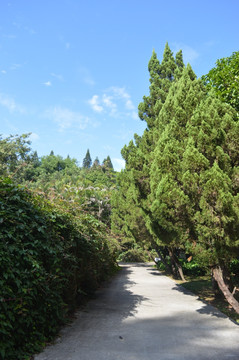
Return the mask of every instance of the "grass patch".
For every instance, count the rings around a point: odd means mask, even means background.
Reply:
[[[215,295],[212,289],[210,276],[201,276],[196,278],[188,277],[186,282],[180,281],[177,280],[177,283],[183,286],[183,287],[197,295],[201,299],[212,305],[218,309],[223,313],[233,320],[237,322],[239,325],[239,316],[226,301],[222,295],[216,296]],[[237,298],[238,300],[238,295]]]

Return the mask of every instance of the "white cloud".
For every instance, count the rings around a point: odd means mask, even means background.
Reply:
[[[65,43],[65,47],[67,50],[70,49],[70,44],[71,43],[67,42]]]
[[[114,94],[120,98],[125,99],[130,99],[130,95],[126,92],[125,88],[122,88],[113,86],[113,87],[110,88],[110,89]]]
[[[63,81],[64,80],[62,75],[60,74],[51,73],[51,76],[59,80],[59,81]]]
[[[6,74],[7,73],[6,70],[1,70],[2,75],[3,74]]]
[[[103,104],[108,108],[111,110],[111,115],[115,114],[117,111],[117,107],[116,103],[112,101],[113,96],[109,96],[105,94],[103,94],[102,99]]]
[[[47,87],[53,86],[52,85],[51,81],[48,81],[42,84],[45,85]]]
[[[78,112],[71,111],[70,109],[60,107],[60,106],[48,109],[45,113],[44,116],[58,124],[59,127],[59,131],[64,131],[71,128],[84,129],[86,128],[89,122],[89,118],[82,115]]]
[[[25,113],[25,111],[23,107],[15,102],[15,100],[9,96],[5,94],[0,93],[0,105],[8,109],[8,111],[12,113],[15,112],[21,113]]]
[[[136,109],[132,101],[129,93],[124,88],[112,86],[106,90],[102,95],[94,95],[88,102],[95,112],[102,113],[100,112],[108,113],[109,116],[120,117],[124,117],[126,116],[135,119],[139,118],[137,116]]]
[[[185,64],[190,63],[190,64],[194,62],[200,55],[196,50],[189,46],[185,44],[181,43],[174,43],[173,48],[173,50],[175,54],[181,49],[183,53],[183,57],[184,61]]]
[[[103,107],[99,104],[99,97],[98,95],[94,95],[88,102],[91,106],[94,111],[100,113],[103,111]]]
[[[131,116],[134,120],[135,118],[135,107],[131,99],[131,97],[129,93],[124,89],[126,88],[116,87],[114,86],[109,89],[109,91],[113,93],[114,98],[120,101],[123,101],[123,104],[126,110],[132,110],[132,113],[127,113],[127,115]]]
[[[112,161],[114,168],[114,170],[119,171],[120,171],[125,168],[125,160],[117,158],[113,158]]]

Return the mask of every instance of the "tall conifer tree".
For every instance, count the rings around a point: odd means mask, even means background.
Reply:
[[[92,163],[92,159],[91,158],[89,149],[88,148],[85,156],[83,160],[83,168],[90,168]]]
[[[151,201],[149,197],[150,193],[150,167],[153,160],[153,153],[159,134],[158,118],[161,110],[167,98],[169,90],[174,81],[180,78],[183,69],[182,52],[180,52],[176,55],[177,61],[174,59],[173,54],[168,45],[166,44],[161,65],[154,50],[149,62],[150,84],[150,92],[149,96],[143,98],[143,102],[139,104],[139,117],[147,122],[147,128],[142,137],[135,135],[135,144],[131,141],[128,147],[126,145],[122,150],[122,155],[126,162],[126,170],[131,172],[134,185],[134,189],[137,200],[144,213],[145,223],[147,227],[154,237],[159,238],[152,229],[152,215],[150,210],[151,206]],[[160,127],[161,131],[163,131],[163,127]]]

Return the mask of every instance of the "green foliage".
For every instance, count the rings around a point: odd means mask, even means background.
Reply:
[[[151,261],[154,256],[152,250],[147,249],[147,247],[142,243],[137,243],[133,237],[123,237],[125,238],[121,238],[119,242],[120,246],[120,252],[118,256],[118,260],[121,261],[128,262],[126,261],[133,262],[140,262]]]
[[[182,264],[184,274],[188,276],[202,276],[206,274],[206,272],[205,268],[202,267],[197,261],[193,260],[189,262],[187,261],[183,261]]]
[[[75,211],[76,216],[65,202],[52,205],[44,199],[16,186],[8,179],[0,179],[0,220],[1,226],[0,239],[0,271],[2,275],[0,282],[0,315],[1,319],[0,324],[1,342],[0,340],[1,358],[10,360],[23,359],[34,352],[38,351],[45,342],[55,335],[59,327],[65,320],[67,313],[73,310],[84,294],[91,293],[105,277],[111,274],[115,267],[116,246],[105,225],[91,215]]]
[[[121,238],[126,239],[126,241],[131,241],[138,244],[143,248],[152,242],[152,237],[145,225],[143,216],[142,211],[138,205],[136,196],[135,192],[135,188],[129,175],[131,174],[126,171],[121,171],[117,177],[117,191],[112,192],[111,203],[112,207],[111,220],[111,227],[114,233],[118,235],[120,239]],[[124,239],[121,243],[121,246],[124,247],[125,242]]]
[[[182,256],[179,260],[183,270],[184,275],[188,276],[189,277],[193,277],[202,276],[206,274],[207,273],[207,269],[200,264],[202,263],[200,263],[194,259],[190,261],[188,261],[184,255],[182,259]],[[164,260],[165,260],[165,262],[164,264],[162,261],[157,262],[157,268],[161,271],[163,271],[167,273],[168,268],[166,268],[165,263],[166,263],[168,264],[166,265],[170,266],[170,257],[168,256],[166,256]]]
[[[216,65],[213,69],[210,70],[208,74],[202,77],[206,85],[209,90],[213,89],[216,95],[221,101],[229,103],[239,113],[239,52],[238,52],[233,52],[231,56],[227,57],[217,60]]]
[[[76,159],[70,159],[70,156],[65,159],[59,155],[54,155],[54,153],[49,154],[51,155],[44,156],[41,158],[41,162],[39,168],[39,173],[45,176],[53,173],[58,172],[65,170],[65,174],[67,169],[72,171],[70,172],[76,171],[77,167],[77,164]]]
[[[180,79],[172,85],[167,98],[158,117],[158,128],[155,129],[158,139],[154,152],[150,172],[150,187],[151,191],[149,198],[152,204],[151,209],[152,224],[157,230],[157,234],[162,240],[164,244],[176,247],[183,247],[185,233],[189,230],[186,218],[187,210],[191,204],[188,195],[181,186],[182,176],[181,164],[185,149],[184,146],[187,136],[186,129],[187,122],[192,115],[195,108],[200,102],[205,93],[201,82],[195,79],[195,75],[189,65],[184,70]]]
[[[107,169],[109,170],[113,170],[113,166],[110,156],[107,156],[107,158],[103,160],[103,167],[106,171]]]

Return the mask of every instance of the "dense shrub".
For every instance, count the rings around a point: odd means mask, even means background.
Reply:
[[[193,260],[189,262],[185,261],[182,262],[182,266],[184,274],[190,276],[202,276],[206,274],[206,270],[201,266],[194,260]]]
[[[114,244],[110,242],[105,225],[100,222],[90,215],[75,216],[67,208],[63,209],[52,205],[40,196],[33,195],[28,191],[15,185],[8,179],[0,179],[0,271],[1,275],[0,282],[0,358],[12,360],[28,359],[28,355],[39,350],[45,342],[54,336],[65,319],[68,312],[73,310],[83,295],[92,292],[105,277],[111,274],[115,267]]]
[[[142,262],[149,261],[148,255],[142,248],[138,248],[136,247],[134,248],[133,248],[121,253],[118,258],[119,261],[126,262]]]
[[[184,275],[189,276],[193,276],[197,277],[198,276],[202,276],[206,274],[206,269],[199,265],[199,263],[194,260],[193,260],[189,262],[184,258],[179,258],[183,271]],[[162,271],[166,271],[167,273],[167,269],[165,265],[162,261],[159,261],[157,264],[157,268]],[[170,257],[166,255],[165,261],[170,267]]]

